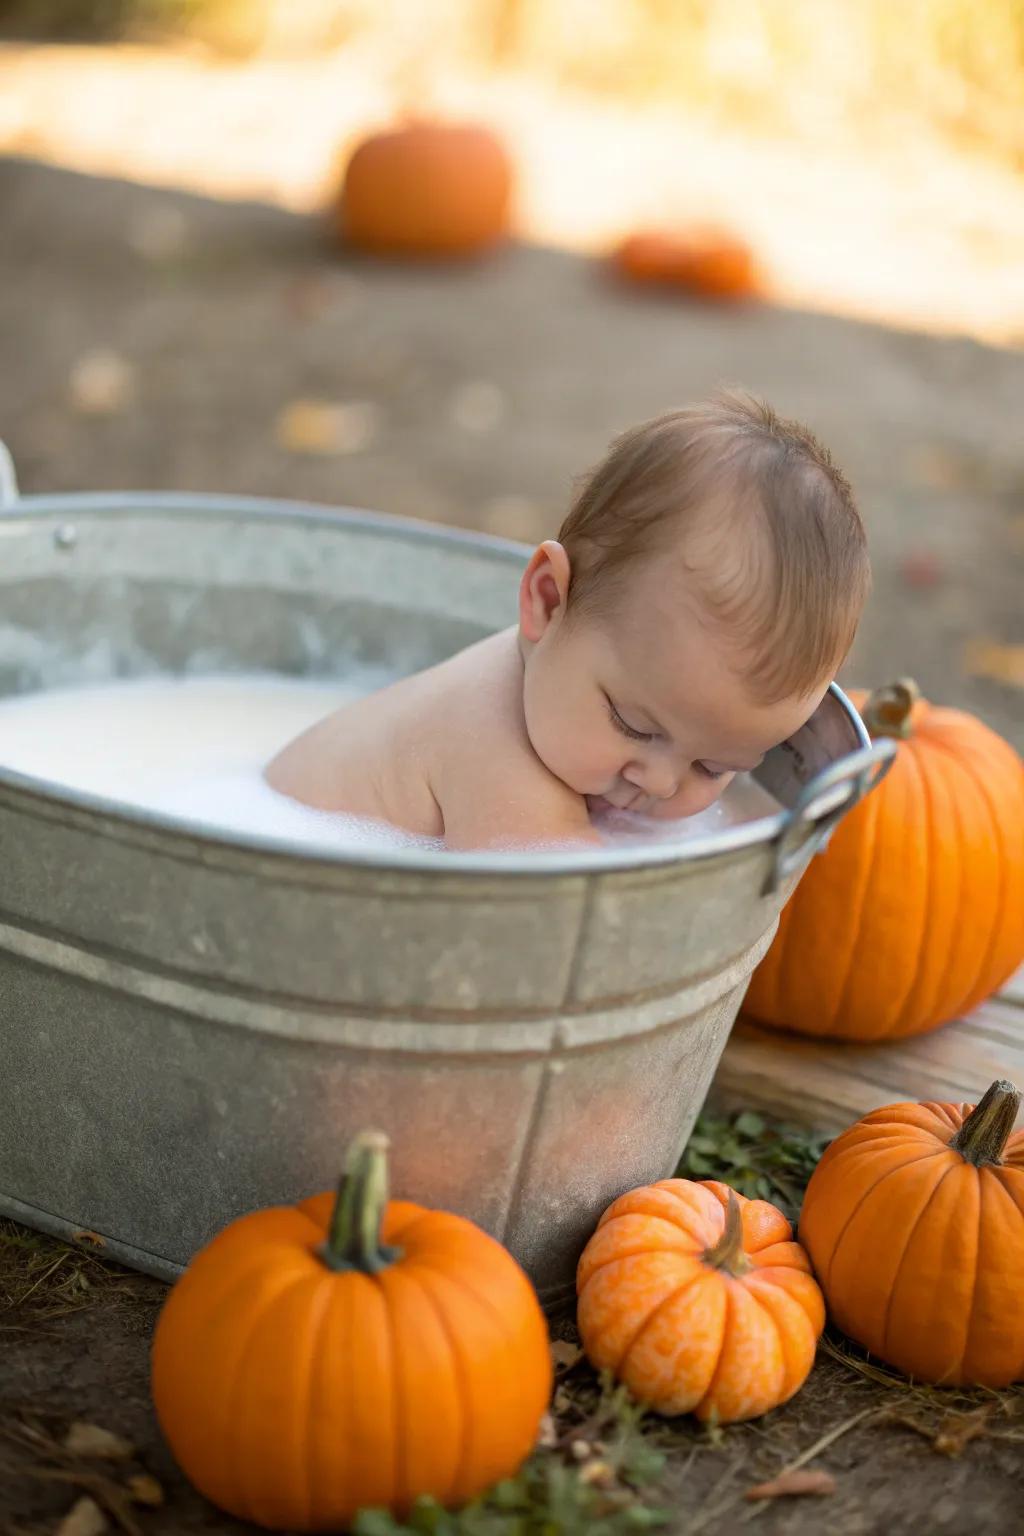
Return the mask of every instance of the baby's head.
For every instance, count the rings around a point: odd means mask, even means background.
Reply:
[[[705,403],[667,414],[623,434],[582,486],[557,538],[534,551],[520,591],[520,642],[524,657],[524,707],[527,730],[535,752],[555,775],[590,800],[665,818],[689,816],[717,800],[735,772],[754,768],[768,750],[797,731],[815,710],[853,640],[870,581],[864,530],[848,483],[810,432],[745,395],[726,392]]]

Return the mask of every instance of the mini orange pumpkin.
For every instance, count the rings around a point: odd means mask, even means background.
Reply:
[[[872,1040],[924,1032],[977,1006],[1024,961],[1024,765],[1012,747],[971,715],[919,701],[915,685],[907,681],[856,698],[871,736],[893,735],[900,741],[897,756],[885,780],[839,824],[826,851],[812,862],[784,911],[774,943],[752,978],[743,1009],[760,1023],[810,1034]]]
[[[626,238],[612,255],[613,265],[621,275],[632,281],[678,287],[699,296],[719,300],[736,300],[753,295],[759,288],[754,256],[744,243],[727,232],[711,228],[696,228],[686,232],[638,232]]]
[[[1024,1309],[1021,1288],[1024,1271],[1024,1131],[1011,1134],[1021,1097],[1011,1083],[996,1082],[976,1106],[935,1103],[898,1103],[872,1112],[829,1144],[808,1185],[800,1219],[800,1237],[809,1252],[835,1324],[878,1358],[919,1379],[944,1384],[1001,1387],[1024,1377]]]
[[[746,1199],[719,1182],[669,1179],[624,1194],[605,1211],[578,1264],[578,1329],[589,1360],[598,1369],[609,1369],[638,1399],[666,1416],[694,1411],[698,1418],[730,1422],[757,1416],[793,1396],[809,1374],[824,1319],[824,1303],[806,1257],[782,1212],[766,1201]]]
[[[355,246],[377,255],[448,258],[478,254],[507,235],[512,176],[509,159],[499,140],[486,128],[470,124],[413,122],[365,138],[354,151],[346,169],[338,212],[343,236]]]
[[[531,1450],[551,1391],[551,1360],[547,1328],[533,1289],[517,1263],[499,1244],[462,1217],[386,1198],[385,1137],[368,1133],[355,1139],[334,1210],[329,1192],[290,1206],[257,1211],[232,1223],[199,1253],[172,1291],[158,1321],[153,1347],[152,1392],[159,1423],[177,1460],[199,1491],[233,1515],[272,1528],[332,1530],[346,1527],[361,1506],[384,1506],[403,1514],[421,1494],[457,1505],[515,1471]]]

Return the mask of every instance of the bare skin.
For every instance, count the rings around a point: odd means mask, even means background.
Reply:
[[[536,549],[520,584],[519,625],[487,638],[432,668],[339,709],[292,742],[269,765],[264,776],[273,789],[317,808],[376,818],[424,836],[443,837],[448,849],[599,844],[590,816],[610,806],[664,819],[682,819],[718,800],[736,772],[753,769],[769,749],[801,728],[825,694],[828,678],[809,694],[766,706],[753,700],[743,680],[742,658],[735,645],[708,625],[678,571],[655,559],[638,565],[627,594],[610,611],[579,619],[568,616],[569,562],[563,546],[550,541]]]

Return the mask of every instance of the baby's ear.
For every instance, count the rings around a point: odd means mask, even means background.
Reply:
[[[568,596],[571,570],[568,554],[562,545],[555,541],[545,541],[534,551],[521,581],[519,599],[520,631],[527,641],[536,642],[540,639],[558,613],[564,611]]]

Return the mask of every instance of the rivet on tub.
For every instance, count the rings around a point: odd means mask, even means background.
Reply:
[[[78,538],[77,528],[72,524],[62,524],[54,531],[53,540],[54,545],[58,550],[69,551],[75,548]]]

